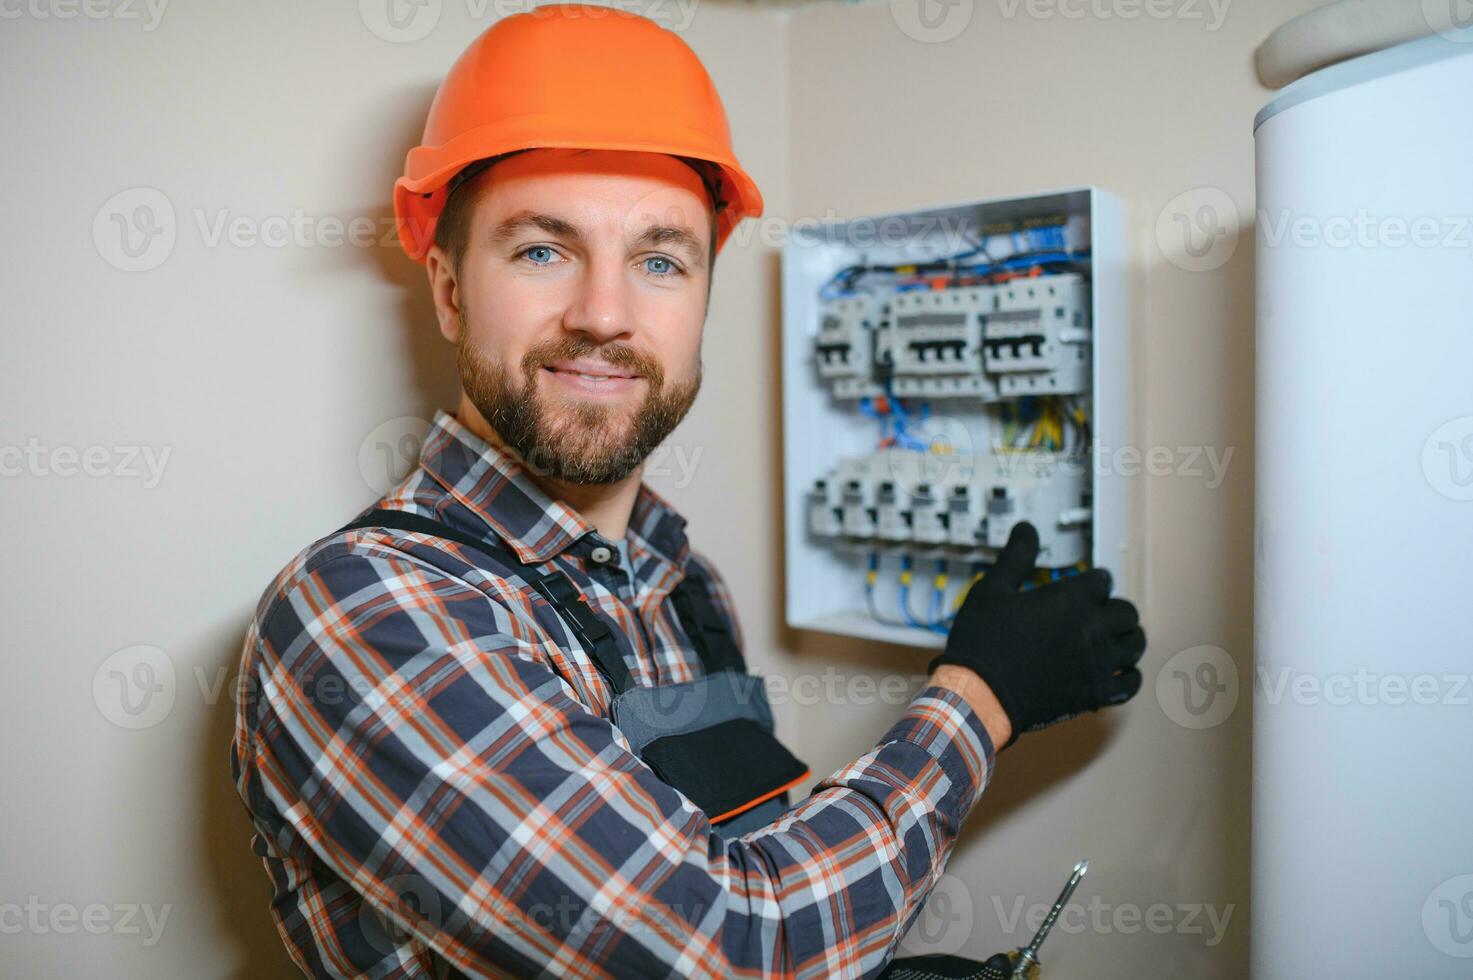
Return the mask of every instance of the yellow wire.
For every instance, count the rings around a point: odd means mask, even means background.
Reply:
[[[953,611],[960,609],[964,601],[966,596],[974,585],[984,577],[986,573],[976,573],[964,587],[960,591],[953,604]]]

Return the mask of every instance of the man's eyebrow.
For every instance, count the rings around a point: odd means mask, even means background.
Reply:
[[[635,247],[650,247],[667,246],[686,252],[688,260],[697,267],[703,266],[705,253],[703,244],[694,232],[684,226],[656,225],[648,228],[634,240]]]
[[[516,213],[505,219],[494,229],[489,237],[490,242],[494,244],[504,244],[529,227],[539,229],[548,234],[573,241],[582,241],[582,236],[578,229],[566,220],[550,215],[525,210]]]
[[[508,217],[495,227],[489,237],[490,243],[499,245],[507,243],[529,228],[534,228],[553,236],[581,244],[583,237],[576,225],[553,215],[525,210]],[[704,250],[700,239],[690,228],[677,225],[653,225],[643,231],[632,243],[635,248],[668,247],[686,252],[688,260],[698,268],[704,264]]]

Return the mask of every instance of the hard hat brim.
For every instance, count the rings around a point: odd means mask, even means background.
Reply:
[[[742,218],[760,216],[765,205],[755,181],[727,154],[711,145],[708,135],[686,130],[687,139],[672,139],[668,123],[663,128],[663,139],[630,138],[628,133],[573,139],[550,139],[533,135],[550,121],[523,116],[520,134],[505,126],[487,127],[466,133],[440,147],[414,147],[406,159],[405,174],[395,182],[394,201],[399,238],[406,253],[421,265],[433,243],[435,228],[444,205],[447,185],[457,172],[477,161],[517,150],[547,148],[594,149],[656,153],[707,161],[719,168],[723,181],[722,199],[727,203],[717,217],[717,246],[718,252]]]

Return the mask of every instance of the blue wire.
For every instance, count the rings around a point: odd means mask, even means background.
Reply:
[[[908,597],[909,589],[908,585],[899,584],[899,604],[901,612],[905,619],[912,627],[925,628],[923,624],[916,620],[909,608]],[[902,573],[910,572],[912,568],[912,559],[907,555],[902,555],[901,562]]]
[[[1038,256],[1019,259],[1006,259],[993,265],[976,266],[972,269],[1010,268],[1019,265],[1043,264],[1052,261],[1068,261],[1076,257],[1089,257],[1089,251],[1068,252],[1065,225],[1059,224],[1028,230],[1025,237],[1033,252],[1053,248],[1064,258],[1054,259]],[[819,291],[820,298],[826,300],[855,295],[853,290],[834,290],[836,283],[844,277],[866,271],[864,266],[847,266],[835,272]],[[976,246],[948,256],[916,261],[915,265],[945,263],[953,263],[986,251],[986,242],[991,236],[984,236]],[[928,287],[926,282],[896,286],[897,292]],[[1016,230],[1009,233],[1014,252],[1021,251],[1018,234]]]
[[[917,451],[926,451],[930,447],[924,442],[917,439],[908,432],[907,427],[910,416],[900,400],[893,393],[892,379],[886,378],[884,382],[884,389],[886,397],[891,407],[891,418],[895,431],[895,440],[901,447]]]

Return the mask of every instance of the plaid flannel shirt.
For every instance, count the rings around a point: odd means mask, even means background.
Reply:
[[[516,570],[445,539],[364,528],[326,536],[299,553],[265,590],[244,645],[231,767],[273,889],[270,912],[293,960],[311,976],[856,976],[880,970],[941,874],[962,823],[992,776],[995,749],[975,713],[952,691],[926,687],[872,750],[825,779],[775,823],[735,839],[722,836],[690,801],[654,776],[608,719],[611,691],[570,632]],[[636,581],[629,581],[610,542],[573,510],[541,492],[516,463],[441,411],[424,443],[419,468],[375,505],[418,512],[474,534],[501,538],[524,561],[549,562],[566,573],[613,629],[635,684],[679,683],[702,673],[668,597],[683,575],[702,575],[741,643],[729,594],[712,566],[688,550],[683,517],[642,486],[627,536]]]

